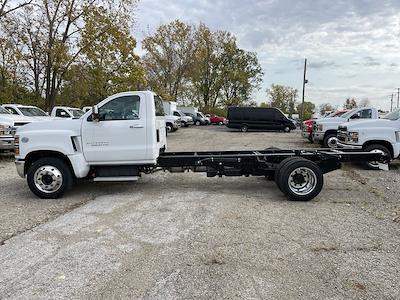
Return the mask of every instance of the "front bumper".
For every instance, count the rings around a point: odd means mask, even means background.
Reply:
[[[363,146],[361,145],[348,144],[338,141],[337,144],[337,148],[340,149],[345,149],[358,150],[362,150],[363,148]]]
[[[25,177],[25,161],[16,160],[15,163],[18,175],[23,178]]]
[[[1,137],[0,138],[0,150],[13,150],[14,148],[14,137],[10,136],[3,136]]]
[[[314,141],[319,142],[324,140],[325,132],[317,132],[313,131],[313,135],[312,133],[313,139]]]

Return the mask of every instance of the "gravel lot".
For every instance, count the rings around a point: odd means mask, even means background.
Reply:
[[[203,298],[332,299],[400,299],[400,205],[399,188],[400,178],[399,163],[395,164],[390,172],[378,172],[366,171],[357,166],[349,165],[325,176],[325,186],[320,196],[308,203],[288,202],[273,183],[261,178],[206,178],[204,174],[163,174],[145,175],[139,182],[126,184],[81,183],[60,200],[40,200],[32,196],[24,180],[18,178],[11,158],[1,157],[0,162],[0,298],[42,299],[53,298],[147,298],[152,299]],[[286,148],[300,148],[309,147],[297,132],[290,133],[256,132],[243,133],[228,131],[224,127],[210,126],[206,127],[182,129],[168,136],[169,151],[261,149],[271,146]]]

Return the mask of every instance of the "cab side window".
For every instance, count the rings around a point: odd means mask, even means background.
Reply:
[[[67,118],[69,117],[67,113],[62,109],[57,109],[56,112],[56,117]]]
[[[174,111],[173,115],[176,116],[180,117],[181,116],[178,112]]]
[[[18,115],[18,112],[14,109],[10,107],[6,107],[6,108],[11,114]]]
[[[372,110],[370,109],[365,109],[361,111],[360,114],[360,118],[365,119],[373,118],[372,117]]]
[[[135,95],[131,96],[123,96],[112,100],[107,103],[99,108],[99,117],[101,121],[129,120],[135,120],[140,118],[140,97]]]

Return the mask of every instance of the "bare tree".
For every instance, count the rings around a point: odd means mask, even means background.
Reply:
[[[6,15],[15,11],[32,3],[33,1],[34,0],[20,1],[0,0],[0,19],[3,19],[1,18],[6,16]],[[12,1],[12,6],[11,4]]]

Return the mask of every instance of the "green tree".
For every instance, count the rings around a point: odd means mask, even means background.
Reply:
[[[315,105],[314,103],[305,101],[304,104],[304,115],[302,119],[305,120],[310,119],[312,116],[315,110]],[[297,111],[301,117],[302,107],[303,107],[302,103],[301,103],[297,105]]]
[[[56,99],[65,82],[69,70],[76,64],[80,62],[86,49],[111,30],[110,22],[104,22],[102,27],[97,27],[98,30],[83,42],[82,33],[85,27],[85,21],[92,12],[103,7],[107,12],[107,16],[117,24],[121,24],[121,20],[131,21],[132,15],[132,9],[136,0],[119,0],[111,2],[107,0],[94,1],[90,0],[36,0],[34,4],[23,7],[18,14],[13,15],[10,20],[4,28],[20,51],[19,55],[24,64],[23,68],[26,82],[32,82],[27,86],[35,91],[36,96],[45,98],[45,107],[50,110],[56,103]]]
[[[250,100],[253,90],[259,89],[262,79],[263,74],[261,66],[259,65],[257,57],[255,53],[247,52],[237,47],[236,41],[233,41],[225,45],[222,66],[222,90],[221,88],[223,105],[227,107],[235,105],[248,104]]]
[[[140,58],[133,52],[136,45],[136,40],[130,35],[127,24],[123,21],[117,22],[102,8],[97,8],[90,11],[85,17],[85,27],[82,33],[81,41],[82,45],[88,44],[82,52],[82,62],[73,66],[66,75],[66,83],[62,89],[60,97],[60,101],[65,104],[75,103],[80,106],[92,105],[112,94],[123,91],[132,90],[138,90],[145,86],[144,74],[144,70],[140,62]],[[94,35],[105,26],[108,28],[107,32],[93,42],[89,43]]]
[[[284,112],[289,114],[290,117],[294,113],[296,105],[298,90],[284,85],[272,84],[270,88],[266,90],[269,97],[269,105],[272,107],[278,108]]]
[[[188,73],[192,65],[194,47],[194,31],[193,27],[178,20],[176,20],[169,24],[160,26],[153,35],[147,36],[142,43],[143,48],[146,52],[143,58],[144,65],[146,72],[146,77],[150,88],[168,100],[177,100],[184,92],[183,90]]]

